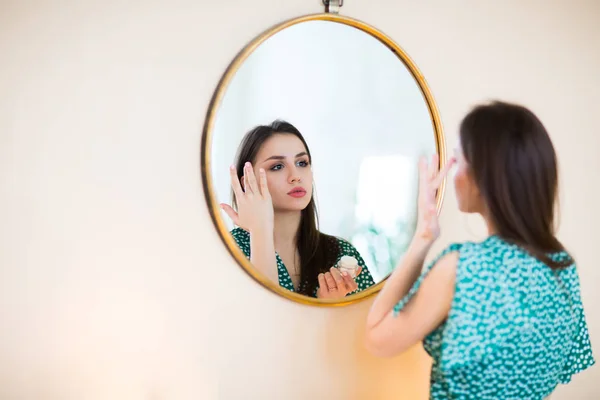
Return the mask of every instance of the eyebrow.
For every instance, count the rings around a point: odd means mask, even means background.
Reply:
[[[264,162],[271,160],[283,160],[286,158],[283,156],[279,156],[275,155],[268,158],[263,161]],[[308,155],[307,152],[303,152],[296,154],[295,158],[297,158]]]

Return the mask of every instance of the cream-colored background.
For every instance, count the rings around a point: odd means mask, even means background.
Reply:
[[[210,96],[228,62],[255,34],[284,19],[321,10],[319,0],[187,1],[0,1],[0,399],[422,399],[427,395],[429,361],[419,347],[388,361],[369,356],[361,346],[363,322],[371,301],[340,309],[304,307],[279,298],[258,286],[235,264],[216,235],[205,206],[199,172],[200,131]],[[558,149],[562,170],[562,221],[560,235],[578,259],[593,344],[600,347],[599,279],[597,250],[599,149],[598,116],[600,77],[600,1],[528,1],[480,2],[347,0],[342,13],[367,21],[390,35],[416,60],[436,96],[451,147],[455,146],[455,129],[460,118],[474,102],[493,97],[523,102],[532,107],[546,123]],[[450,185],[442,215],[444,231],[441,242],[482,237],[481,224],[458,214]],[[600,396],[600,371],[596,366],[556,392],[552,399],[594,399]]]

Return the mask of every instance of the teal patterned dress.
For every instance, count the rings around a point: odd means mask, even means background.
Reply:
[[[359,289],[347,295],[355,294],[372,286],[375,284],[373,279],[361,256],[354,246],[342,238],[337,238],[340,251],[336,263],[344,256],[350,256],[355,258],[362,269],[360,274],[355,279]],[[279,283],[281,287],[294,292],[296,291],[293,284],[287,269],[279,255],[276,252],[276,257],[278,272]],[[237,244],[247,257],[250,258],[250,233],[240,228],[234,228],[231,233]],[[316,298],[316,290],[312,295]]]
[[[559,383],[568,383],[573,375],[593,365],[595,361],[593,356],[581,299],[579,279],[575,265],[555,272],[519,247],[508,243],[495,235],[480,243],[453,244],[440,254],[424,271],[407,294],[394,308],[394,314],[398,314],[416,292],[426,275],[440,258],[451,252],[459,252],[454,299],[447,319],[424,339],[424,348],[433,359],[430,383],[430,399],[537,399],[547,398]],[[550,256],[556,261],[567,256],[564,252]]]

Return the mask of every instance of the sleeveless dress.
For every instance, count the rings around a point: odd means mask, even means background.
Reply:
[[[396,316],[417,291],[424,278],[439,259],[451,252],[459,252],[456,276],[455,292],[448,318],[423,340],[424,348],[433,359],[430,381],[430,399],[520,399],[542,399],[550,395],[558,383],[568,383],[573,375],[595,364],[580,294],[580,282],[575,265],[554,271],[518,246],[508,243],[495,235],[479,243],[452,244],[427,266],[408,293],[393,309]],[[550,255],[556,262],[567,257],[566,252]]]
[[[355,278],[358,288],[354,292],[347,294],[349,295],[357,293],[370,287],[375,284],[373,279],[361,256],[354,246],[345,240],[340,238],[336,238],[338,242],[338,246],[340,250],[336,263],[340,260],[342,256],[350,256],[355,258],[362,269],[360,274]],[[296,291],[293,284],[287,269],[279,255],[276,252],[276,257],[279,283],[281,287],[294,292]],[[231,233],[238,246],[244,253],[250,259],[250,233],[240,228],[234,228]],[[312,297],[316,297],[316,292],[315,290]]]

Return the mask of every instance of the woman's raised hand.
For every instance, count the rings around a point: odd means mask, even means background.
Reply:
[[[244,167],[244,177],[243,175],[244,189],[241,185],[234,166],[230,166],[230,172],[231,182],[237,205],[237,213],[230,205],[224,204],[220,204],[223,211],[230,217],[234,224],[247,231],[252,233],[268,229],[272,231],[274,215],[273,206],[267,183],[265,170],[261,168],[259,172],[259,180],[257,181],[252,165],[248,161]]]
[[[455,164],[456,160],[452,157],[442,169],[438,171],[439,156],[437,154],[432,156],[430,163],[428,165],[426,157],[422,157],[419,162],[419,183],[418,206],[417,225],[415,238],[428,241],[434,241],[440,236],[440,229],[436,205],[436,193],[451,167]]]

